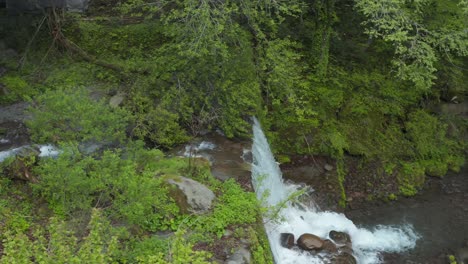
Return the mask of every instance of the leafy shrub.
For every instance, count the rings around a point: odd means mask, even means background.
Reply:
[[[156,150],[145,150],[141,148],[141,144],[135,144],[134,148],[129,149],[129,153],[124,153],[120,150],[106,151],[98,158],[81,155],[75,146],[62,146],[63,152],[56,160],[50,158],[41,160],[36,172],[41,178],[39,183],[33,185],[34,190],[46,199],[54,211],[58,214],[65,216],[71,215],[75,210],[89,210],[93,207],[101,207],[106,208],[106,212],[113,213],[116,217],[125,219],[129,223],[137,225],[147,230],[156,231],[170,228],[174,229],[176,222],[175,218],[179,211],[176,204],[168,195],[168,187],[163,177],[154,177],[158,174],[163,174],[174,171],[172,166],[179,166],[178,162],[171,164],[170,160],[163,158],[161,152]]]
[[[93,177],[89,177],[87,171],[93,159],[89,157],[83,157],[78,151],[76,146],[64,146],[63,153],[56,159],[49,158],[41,160],[38,167],[35,170],[35,174],[40,176],[40,181],[32,186],[34,190],[48,201],[50,206],[56,214],[63,216],[67,215],[76,210],[83,210],[90,209],[94,198],[93,194],[99,190],[100,179]]]
[[[400,171],[397,176],[397,179],[399,184],[399,188],[402,195],[407,196],[411,196],[415,195],[420,187],[424,184],[425,180],[424,167],[420,163],[416,162],[402,162]]]
[[[22,78],[20,76],[12,75],[6,75],[0,79],[0,87],[1,89],[3,84],[3,92],[0,88],[0,104],[11,103],[16,101],[28,99],[35,95],[36,91]]]
[[[98,102],[93,101],[89,96],[88,92],[85,88],[80,87],[76,88],[66,88],[53,91],[49,90],[35,98],[37,102],[29,109],[32,119],[26,123],[31,131],[31,136],[34,141],[42,143],[57,142],[94,140],[99,141],[106,141],[123,140],[125,137],[125,129],[129,118],[127,113],[123,110],[119,108],[112,108],[102,100]]]
[[[193,245],[194,244],[188,243],[184,237],[185,231],[180,230],[175,233],[175,237],[172,238],[172,242],[170,244],[170,248],[167,254],[155,252],[137,257],[138,263],[145,264],[183,264],[187,263],[198,264],[207,264],[212,263],[209,261],[211,254],[205,251],[197,251],[192,249]]]
[[[130,109],[133,112],[132,119],[135,125],[131,134],[141,140],[148,139],[158,145],[167,148],[176,144],[187,141],[189,138],[186,133],[179,124],[179,115],[168,110],[161,105],[157,106],[152,103],[149,97],[138,94],[136,94],[131,98]]]
[[[240,224],[250,224],[255,223],[259,212],[258,202],[255,194],[250,192],[245,192],[238,183],[236,183],[233,179],[229,179],[222,184],[220,189],[221,194],[215,206],[212,214],[199,219],[199,226],[202,230],[213,233],[221,237],[227,227],[231,225]]]
[[[110,223],[104,219],[100,211],[94,210],[88,225],[88,235],[82,238],[80,242],[68,229],[63,221],[54,218],[50,219],[46,229],[37,226],[35,233],[28,237],[25,233],[18,233],[6,232],[3,240],[4,250],[3,255],[0,259],[0,263],[77,263],[112,263],[116,261],[115,257],[120,252],[117,244],[118,232],[110,226]]]

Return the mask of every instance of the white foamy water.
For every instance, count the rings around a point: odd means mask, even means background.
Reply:
[[[185,151],[183,154],[183,156],[188,157],[203,157],[203,155],[200,155],[199,152],[205,150],[212,150],[216,148],[216,146],[214,143],[206,141],[203,141],[197,146],[191,144],[185,146]]]
[[[4,151],[1,151],[0,154],[0,162],[4,161],[7,158],[14,155],[19,152],[22,148],[21,146],[20,148],[16,148]]]
[[[402,252],[414,247],[419,237],[413,230],[411,226],[406,224],[399,226],[377,226],[371,230],[357,227],[354,223],[342,214],[312,209],[302,209],[289,203],[280,211],[280,215],[284,220],[279,223],[266,219],[265,227],[276,264],[292,264],[329,263],[329,256],[324,253],[314,256],[307,253],[303,253],[285,248],[280,245],[280,233],[293,233],[296,239],[304,233],[314,234],[325,239],[329,239],[328,235],[331,230],[347,232],[351,237],[354,254],[359,264],[370,264],[381,263],[379,252]],[[258,121],[254,119],[253,130],[254,134],[252,150],[253,156],[252,172],[253,184],[258,198],[264,200],[267,206],[273,206],[286,200],[298,187],[293,185],[289,185],[283,182],[281,171],[272,154],[265,136]]]
[[[48,144],[49,145],[36,145],[36,146],[39,150],[39,156],[42,157],[54,157],[59,155],[61,151],[52,145]],[[0,152],[0,163],[9,157],[10,157],[15,155],[25,148],[30,147],[30,145],[26,145],[20,147]]]

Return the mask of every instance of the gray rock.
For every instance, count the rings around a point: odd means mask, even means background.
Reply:
[[[186,198],[187,202],[189,206],[188,210],[194,213],[201,213],[205,212],[210,209],[212,205],[212,201],[214,200],[215,196],[213,192],[204,185],[198,182],[191,179],[184,177],[180,176],[176,178],[168,180],[168,183],[175,185],[178,189],[182,191]]]
[[[251,262],[251,255],[250,251],[243,247],[241,247],[237,249],[234,254],[233,254],[226,260],[225,264],[250,264]]]
[[[121,93],[117,93],[117,94],[111,97],[109,103],[110,106],[114,108],[120,106],[125,98],[125,94]]]

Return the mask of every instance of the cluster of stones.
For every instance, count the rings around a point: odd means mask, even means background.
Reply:
[[[333,264],[357,264],[357,262],[353,255],[352,242],[349,234],[332,230],[329,233],[329,239],[324,239],[312,234],[307,233],[303,234],[297,239],[297,243],[295,243],[295,238],[293,234],[289,233],[281,233],[280,238],[280,242],[283,247],[296,250],[303,250],[315,254],[321,252],[325,252],[332,255],[331,259]]]

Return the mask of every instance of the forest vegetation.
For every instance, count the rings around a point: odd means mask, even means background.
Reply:
[[[0,263],[211,263],[214,253],[200,249],[219,240],[229,228],[236,238],[250,240],[254,263],[273,263],[261,222],[262,208],[255,195],[233,180],[222,182],[212,177],[207,162],[166,156],[165,152],[198,136],[205,131],[219,130],[228,138],[247,139],[251,137],[251,116],[259,117],[279,163],[288,163],[300,155],[319,155],[333,158],[336,162],[341,206],[346,206],[346,182],[348,158],[358,159],[361,167],[371,166],[377,170],[376,177],[397,187],[396,193],[381,193],[382,197],[415,195],[429,176],[443,177],[449,170],[458,171],[463,166],[467,152],[467,120],[439,111],[441,104],[467,101],[468,89],[468,1],[462,0],[238,0],[92,0],[86,13],[70,13],[60,9],[47,9],[35,14],[10,14],[2,9],[0,34],[4,46],[15,49],[16,54],[2,52],[0,65],[5,71],[0,77],[0,105],[7,105],[22,101],[29,101],[27,128],[34,143],[57,144],[63,152],[56,158],[39,158],[34,155],[6,159],[0,166]],[[203,215],[186,213],[176,202],[166,181],[177,175],[184,175],[207,185],[217,196],[213,210]],[[78,146],[86,142],[105,142],[115,147],[87,154]],[[118,94],[125,97],[121,105],[109,106],[108,97]],[[17,181],[15,174],[26,172],[33,176],[27,181]],[[173,231],[168,239],[155,236],[163,231]]]

